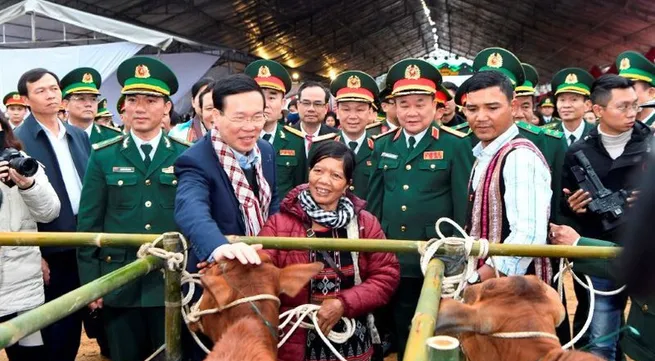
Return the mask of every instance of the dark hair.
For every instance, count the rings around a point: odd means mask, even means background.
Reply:
[[[315,81],[307,81],[302,84],[301,85],[298,90],[298,99],[301,101],[303,89],[304,90],[311,87],[318,87],[322,89],[324,91],[325,95],[325,102],[328,103],[330,98],[330,94],[329,92],[322,84]]]
[[[458,89],[458,86],[455,84],[451,82],[444,82],[443,81],[442,86],[448,90],[450,90],[456,93]]]
[[[292,99],[289,103],[287,107],[287,109],[291,107],[291,106],[295,106],[297,109],[297,101],[298,103],[297,99]]]
[[[212,82],[200,93],[199,98],[199,103],[201,110],[203,107],[203,97],[207,94],[211,92],[213,88],[214,82]]]
[[[4,144],[0,144],[0,150],[7,148],[14,148],[18,150],[22,150],[23,148],[21,143],[14,133],[12,128],[7,119],[4,115],[0,113],[0,124],[5,134],[4,140]]]
[[[229,76],[214,84],[212,88],[212,96],[214,107],[220,111],[223,111],[224,105],[224,98],[230,95],[245,93],[254,91],[259,93],[262,97],[265,106],[265,97],[262,89],[254,79],[244,74],[235,74]]]
[[[324,159],[329,158],[339,159],[343,161],[344,170],[343,170],[347,181],[351,182],[355,165],[355,154],[350,148],[343,143],[335,141],[326,141],[328,142],[323,142],[312,148],[309,155],[309,169],[311,169],[319,162]]]
[[[28,96],[27,84],[36,82],[40,79],[47,74],[52,75],[55,79],[59,87],[60,85],[60,80],[56,74],[46,69],[42,68],[36,68],[28,71],[21,75],[18,81],[17,88],[20,95],[24,96]]]
[[[494,87],[499,87],[503,94],[507,97],[508,101],[512,100],[514,96],[514,88],[509,78],[503,74],[497,71],[481,71],[476,73],[464,82],[460,87],[467,93]]]
[[[591,93],[590,97],[593,104],[596,104],[606,106],[611,99],[611,93],[612,89],[626,89],[630,88],[635,84],[632,80],[613,74],[604,74],[593,82],[591,89]]]
[[[174,111],[172,107],[171,110],[169,114],[170,119],[170,123],[171,127],[172,127],[182,122],[182,117],[175,111]]]
[[[195,83],[193,85],[191,89],[191,95],[194,100],[196,96],[201,89],[201,88],[206,87],[204,86],[210,87],[214,84],[214,79],[207,77],[203,78],[202,78]]]
[[[330,111],[328,112],[327,112],[325,117],[323,123],[325,123],[328,117],[333,117],[335,120],[335,128],[338,128],[340,124],[340,122],[335,112]]]

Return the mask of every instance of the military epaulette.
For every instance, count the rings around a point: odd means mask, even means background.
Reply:
[[[94,144],[92,144],[92,149],[97,150],[105,148],[109,146],[117,143],[123,140],[124,135],[117,135],[117,136]]]
[[[304,137],[303,133],[299,130],[287,125],[286,124],[283,128],[290,133],[295,135],[301,138],[305,138]]]
[[[365,128],[368,130],[369,129],[375,128],[383,125],[383,122],[381,121],[376,121],[376,122],[368,124]]]
[[[540,126],[540,128],[545,130],[550,129],[552,129],[558,126],[560,124],[555,121],[553,121],[544,125]]]
[[[450,127],[446,126],[441,126],[441,129],[446,132],[456,136],[460,138],[465,138],[468,134],[454,129]]]
[[[193,143],[191,143],[185,140],[174,137],[166,137],[170,140],[182,145],[189,147],[193,145]]]
[[[391,129],[387,131],[379,134],[377,135],[373,135],[372,138],[374,141],[390,134],[396,133],[397,129]]]
[[[451,129],[459,131],[460,130],[464,128],[469,126],[468,122],[466,122],[450,127]]]
[[[336,133],[329,133],[323,135],[317,136],[312,139],[312,143],[320,142],[326,140],[332,140],[339,135]]]
[[[544,131],[540,127],[520,121],[516,121],[515,124],[520,128],[535,134],[539,134]]]
[[[121,129],[120,129],[110,126],[97,123],[96,124],[96,125],[102,128],[105,128],[109,130],[114,131],[118,133],[122,133]]]
[[[564,133],[556,130],[548,129],[543,129],[543,132],[548,136],[555,137],[553,138],[561,139],[564,135]]]

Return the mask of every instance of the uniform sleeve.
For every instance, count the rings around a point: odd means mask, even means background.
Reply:
[[[596,259],[590,258],[588,259],[582,258],[580,259],[573,260],[573,270],[577,273],[585,274],[596,277],[608,279],[614,279],[615,275],[611,272],[613,268],[612,265],[613,261],[606,259]],[[610,247],[618,247],[617,243],[589,238],[581,237],[576,246]]]
[[[77,230],[80,232],[104,232],[103,226],[107,204],[107,189],[106,180],[99,161],[97,151],[92,151],[84,178],[80,201],[78,216],[78,225]],[[81,283],[85,284],[99,278],[101,274],[100,269],[100,262],[95,255],[97,247],[88,247],[79,247],[77,255],[80,278]]]
[[[468,207],[468,191],[469,179],[471,174],[474,158],[470,141],[466,138],[458,138],[455,142],[454,150],[455,154],[453,160],[451,174],[451,182],[453,209],[453,220],[458,224],[463,227],[465,226]]]
[[[378,169],[378,165],[380,161],[380,156],[382,152],[382,146],[381,141],[375,143],[374,150],[370,158],[372,163],[371,165],[372,169],[368,184],[367,203],[367,210],[375,216],[378,220],[382,220],[382,203],[384,196],[384,172]]]
[[[174,216],[176,224],[182,232],[190,241],[192,250],[200,261],[204,261],[208,259],[213,251],[219,246],[228,243],[226,238],[212,217],[210,203],[210,185],[201,166],[186,152],[179,157],[175,163],[175,172],[178,179],[178,186],[176,194]]]
[[[505,244],[546,244],[551,196],[551,177],[547,167],[538,156],[532,150],[520,148],[511,152],[506,158],[503,170],[503,177],[505,184],[505,190],[504,199],[507,219],[509,224],[510,234],[504,241]],[[506,275],[524,275],[532,261],[531,257],[493,257],[497,270]],[[487,264],[492,265],[491,257],[487,260]]]

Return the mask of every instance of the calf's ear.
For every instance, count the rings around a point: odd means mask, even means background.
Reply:
[[[478,332],[479,329],[477,313],[477,308],[473,306],[456,301],[452,299],[442,299],[440,304],[435,332],[435,334],[458,334],[464,332]]]
[[[295,297],[300,291],[310,280],[314,276],[320,272],[323,268],[323,264],[319,262],[308,264],[297,264],[288,266],[280,270],[279,283],[279,293],[284,294],[291,297]]]

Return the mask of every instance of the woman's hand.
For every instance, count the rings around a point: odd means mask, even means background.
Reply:
[[[317,314],[318,322],[319,327],[322,333],[327,336],[334,326],[336,325],[343,315],[344,311],[344,307],[342,302],[338,299],[327,299],[322,302],[320,309]]]

